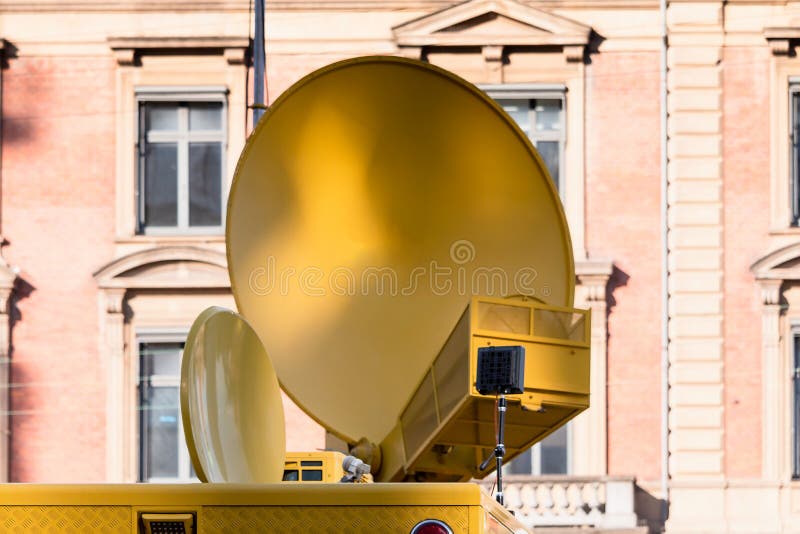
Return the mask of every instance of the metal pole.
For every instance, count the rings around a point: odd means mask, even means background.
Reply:
[[[254,128],[263,114],[265,104],[264,100],[265,76],[265,30],[264,26],[265,12],[265,0],[255,0],[255,20],[254,43],[253,57],[254,67],[254,75],[253,128]]]
[[[496,467],[497,489],[496,500],[500,505],[504,505],[504,498],[502,480],[502,468],[505,450],[504,441],[504,432],[505,418],[507,407],[507,402],[505,396],[501,394],[498,403],[498,428],[497,445],[495,450],[496,462]]]

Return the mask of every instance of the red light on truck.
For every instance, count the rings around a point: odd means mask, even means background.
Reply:
[[[453,534],[452,529],[445,523],[441,521],[432,519],[426,519],[414,526],[410,533],[411,534]]]

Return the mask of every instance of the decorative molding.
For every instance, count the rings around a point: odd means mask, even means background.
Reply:
[[[608,282],[613,272],[613,262],[609,260],[587,260],[576,262],[576,277],[582,287],[586,288],[586,300],[589,302],[601,302],[605,304],[607,297],[607,288]]]
[[[753,263],[750,268],[756,279],[760,293],[762,325],[761,355],[762,365],[762,445],[761,449],[762,475],[765,480],[780,480],[789,470],[789,444],[791,440],[785,418],[789,412],[786,408],[790,397],[790,388],[785,371],[793,347],[787,343],[781,351],[781,316],[784,306],[781,299],[784,282],[800,280],[800,242],[771,251]]]
[[[106,305],[106,312],[110,314],[123,314],[123,305],[126,293],[125,288],[114,288],[104,290]]]
[[[591,311],[591,331],[590,408],[573,427],[573,443],[579,452],[573,456],[573,466],[576,473],[588,475],[605,475],[608,469],[607,464],[607,381],[608,297],[609,281],[613,273],[614,266],[611,260],[580,260],[575,263],[577,281],[582,290],[585,302]]]
[[[119,65],[130,66],[135,64],[138,56],[144,53],[159,51],[175,51],[179,53],[189,50],[209,50],[221,52],[229,64],[236,65],[245,64],[250,45],[249,37],[224,37],[214,36],[196,37],[192,36],[180,37],[145,36],[134,36],[132,37],[109,37],[107,41]]]
[[[130,289],[159,289],[172,292],[184,289],[211,289],[226,288],[230,287],[225,254],[200,247],[175,245],[156,247],[133,253],[113,260],[96,271],[93,276],[98,285],[103,304],[101,322],[104,341],[101,348],[107,371],[106,408],[106,482],[132,482],[137,478],[128,460],[135,451],[132,445],[134,431],[129,422],[130,407],[126,401],[131,395],[131,368],[125,334],[130,319],[125,312],[125,300]]]
[[[561,47],[568,61],[581,61],[592,32],[590,27],[561,16],[511,0],[469,0],[393,27],[393,32],[396,43],[401,50],[406,47],[481,47],[488,63],[502,56],[503,48],[509,46],[540,47]]]
[[[246,0],[202,0],[195,2],[182,2],[174,0],[124,0],[112,3],[96,0],[63,1],[59,0],[0,0],[0,13],[26,12],[47,13],[96,13],[123,12],[127,13],[174,12],[186,13],[197,12],[205,13],[212,12],[247,12],[249,4]],[[267,2],[267,12],[294,11],[383,11],[440,9],[452,5],[454,0],[278,0]],[[642,9],[658,9],[658,0],[538,0],[530,4],[543,8]]]
[[[162,246],[141,251],[113,260],[92,274],[101,289],[139,289],[148,288],[152,289],[201,288],[229,288],[226,257],[223,253],[199,247],[187,246]],[[187,275],[187,265],[194,264],[211,266],[212,278],[200,279]],[[175,276],[162,276],[158,281],[147,275],[152,268],[159,267],[169,270],[172,265]]]
[[[751,265],[750,270],[758,280],[800,280],[800,242],[771,251],[757,260]],[[798,266],[793,265],[794,262],[798,262]]]
[[[758,281],[758,283],[761,293],[761,300],[763,305],[766,306],[779,305],[780,299],[781,287],[784,280],[763,279]]]
[[[773,55],[780,56],[786,56],[790,55],[795,42],[800,39],[800,27],[768,27],[764,29],[763,33],[771,48]]]

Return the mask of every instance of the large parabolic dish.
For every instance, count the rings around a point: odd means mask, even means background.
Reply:
[[[283,389],[310,415],[335,434],[351,442],[364,436],[378,444],[396,424],[399,415],[474,295],[501,296],[527,294],[552,305],[573,306],[574,270],[569,233],[559,198],[542,161],[523,132],[479,89],[454,75],[422,62],[390,57],[367,57],[340,62],[316,71],[291,87],[270,107],[247,142],[236,171],[229,198],[226,233],[228,262],[233,292],[239,311],[256,331],[270,354]]]

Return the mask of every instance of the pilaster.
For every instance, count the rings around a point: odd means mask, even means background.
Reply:
[[[125,369],[124,302],[126,290],[122,288],[109,288],[103,290],[101,296],[105,304],[104,328],[105,336],[105,352],[107,372],[106,393],[106,481],[111,482],[125,482],[124,460],[126,447],[124,426],[126,419],[124,411]]]
[[[724,478],[723,411],[723,255],[721,239],[687,240],[680,237],[688,235],[720,235],[722,228],[722,160],[721,105],[722,81],[721,64],[723,36],[723,2],[676,2],[670,4],[667,15],[669,40],[668,67],[668,221],[670,244],[668,265],[670,361],[669,473],[674,490],[668,530],[701,529],[694,508],[680,505],[693,500],[681,488],[687,483],[710,483]],[[723,507],[707,507],[707,521],[717,523],[722,519]]]
[[[720,125],[722,88],[720,66],[722,35],[722,4],[718,2],[677,3],[670,6],[668,14],[670,40],[681,43],[670,47],[668,78],[670,111],[669,120],[669,230],[673,236],[683,233],[721,231],[721,134]],[[688,354],[672,349],[670,356],[673,371],[670,378],[672,410],[687,414],[698,410],[722,412],[722,374],[698,372],[712,365],[722,367],[722,251],[720,242],[692,243],[672,240],[669,256],[670,338],[673,343],[696,342],[719,349]],[[672,477],[722,477],[721,418],[703,428],[685,428],[673,417],[670,444]],[[683,281],[698,275],[713,282],[697,286]]]
[[[612,261],[585,260],[576,262],[576,274],[578,285],[579,298],[583,299],[579,306],[591,309],[591,351],[590,388],[590,408],[576,420],[573,426],[573,475],[597,476],[607,474],[607,373],[607,340],[608,336],[607,321],[608,284],[613,271]]]

